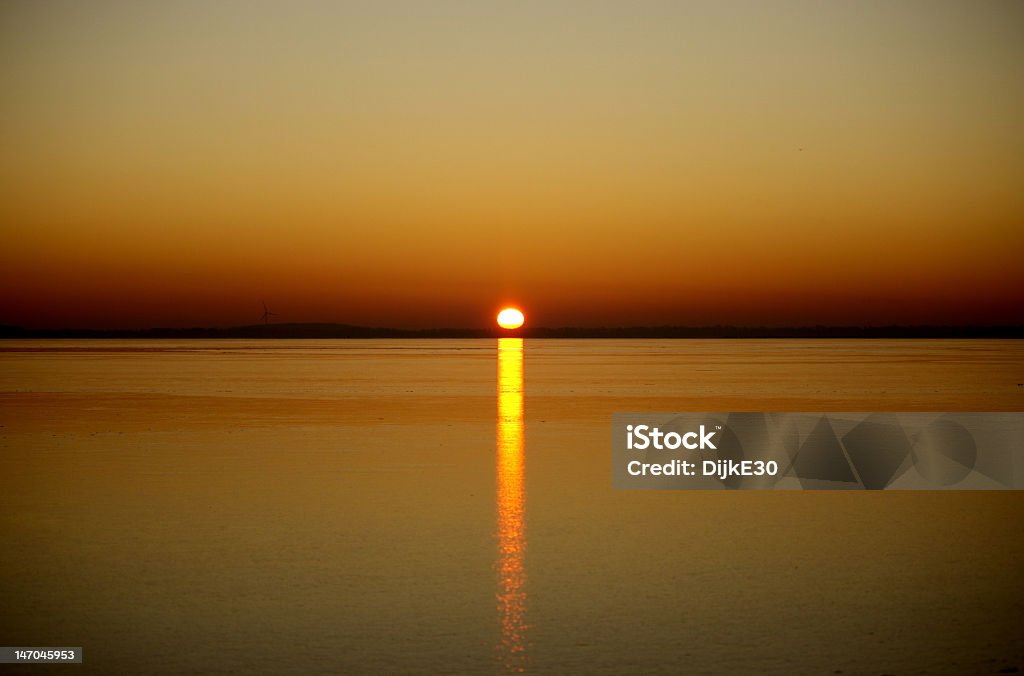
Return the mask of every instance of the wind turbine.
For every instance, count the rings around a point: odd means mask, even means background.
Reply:
[[[262,316],[265,325],[269,323],[269,317],[276,316],[276,313],[270,312],[265,302],[266,301],[262,301],[264,309],[264,312]]]

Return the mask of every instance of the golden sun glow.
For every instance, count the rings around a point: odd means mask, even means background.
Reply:
[[[497,322],[500,327],[506,329],[516,329],[523,325],[525,318],[523,313],[519,310],[515,308],[505,308],[498,313],[497,318]]]

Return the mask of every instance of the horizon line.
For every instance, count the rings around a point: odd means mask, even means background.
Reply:
[[[253,324],[223,327],[84,328],[79,327],[33,328],[11,325],[0,325],[0,339],[65,338],[261,338],[296,339],[319,338],[329,339],[388,338],[483,338],[506,337],[556,338],[899,338],[1024,338],[1024,324],[948,325],[926,324],[898,325],[806,325],[784,326],[746,325],[643,325],[587,327],[525,327],[517,329],[450,327],[418,328],[375,327],[331,322],[294,322],[273,324]]]

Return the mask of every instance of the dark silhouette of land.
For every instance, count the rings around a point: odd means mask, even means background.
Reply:
[[[212,339],[356,339],[383,338],[400,339],[521,337],[567,339],[593,338],[608,339],[628,338],[633,339],[807,338],[862,338],[866,339],[919,338],[991,338],[1014,339],[1024,338],[1024,325],[990,326],[823,326],[801,327],[677,326],[580,328],[576,327],[551,328],[531,327],[516,330],[455,328],[407,329],[368,327],[330,323],[282,323],[220,328],[80,329],[71,328],[37,329],[0,325],[0,339],[66,338],[169,339],[207,338]]]

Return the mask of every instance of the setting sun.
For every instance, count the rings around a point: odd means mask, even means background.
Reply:
[[[500,327],[506,329],[516,329],[523,325],[525,318],[523,313],[519,310],[515,308],[504,308],[497,316],[497,322]]]

